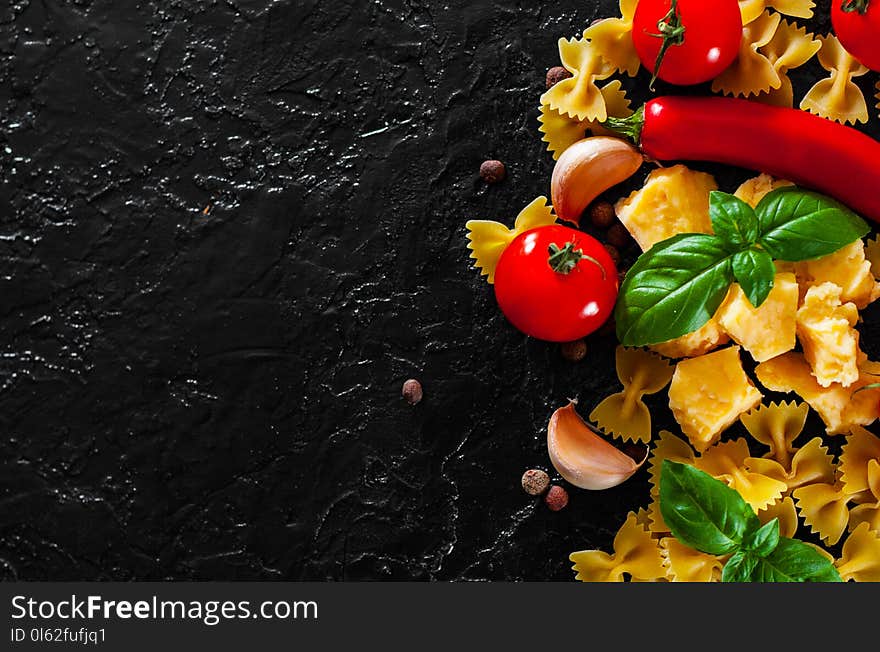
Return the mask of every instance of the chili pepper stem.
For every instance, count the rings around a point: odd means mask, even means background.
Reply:
[[[844,13],[852,13],[857,12],[862,15],[866,14],[869,6],[870,0],[841,0],[842,3],[841,8]]]
[[[645,121],[645,108],[643,105],[630,116],[625,118],[618,118],[609,116],[601,125],[618,136],[630,139],[636,146],[640,146],[641,142],[641,134]]]
[[[549,256],[548,262],[553,271],[562,274],[566,275],[572,272],[581,260],[587,260],[598,266],[601,271],[603,276],[603,280],[607,278],[605,270],[601,263],[591,256],[584,254],[581,249],[575,249],[575,242],[568,242],[561,248],[555,244],[551,244],[548,250]]]
[[[662,45],[658,54],[649,87],[652,92],[655,88],[655,83],[659,75],[661,65],[670,47],[684,45],[686,28],[683,23],[678,9],[677,0],[672,0],[670,10],[657,24],[658,33],[649,35],[662,39]],[[867,0],[842,0],[846,2],[867,2]]]

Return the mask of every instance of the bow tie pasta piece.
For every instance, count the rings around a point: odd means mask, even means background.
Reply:
[[[809,406],[803,403],[787,402],[761,405],[755,409],[741,416],[740,420],[754,439],[770,448],[769,452],[764,457],[774,459],[784,466],[788,466],[796,449],[792,444],[804,429],[809,411]]]
[[[673,537],[667,537],[660,540],[661,553],[667,577],[674,582],[716,582],[720,581],[724,563],[723,558],[697,551],[681,543]]]
[[[842,292],[841,288],[831,282],[809,288],[805,296],[803,304],[797,312],[797,336],[803,348],[805,358],[812,368],[814,377],[822,387],[826,388],[835,383],[848,388],[860,378],[859,362],[859,334],[855,327],[859,320],[858,309],[854,303],[842,303],[840,299]]]
[[[782,14],[790,16],[809,19],[813,17],[813,9],[816,3],[812,0],[739,0],[739,3],[744,25],[750,23],[762,15],[766,8],[772,8]]]
[[[748,204],[754,209],[763,198],[772,191],[782,187],[786,187],[795,185],[788,181],[779,179],[775,179],[769,175],[763,173],[755,177],[750,179],[742,183],[734,193],[736,197]]]
[[[796,345],[796,316],[798,311],[799,287],[794,273],[780,273],[775,276],[774,286],[764,303],[758,308],[754,307],[738,284],[732,285],[727,297],[717,312],[715,318],[723,331],[739,345],[749,352],[755,361],[762,362],[771,359],[794,349]]]
[[[584,37],[593,43],[603,58],[619,72],[625,72],[633,78],[638,73],[641,63],[632,39],[633,20],[638,0],[620,0],[619,6],[621,14],[621,18],[611,18],[598,21],[585,30]]]
[[[494,284],[494,275],[497,264],[505,248],[518,236],[526,231],[542,226],[554,224],[556,219],[546,197],[538,197],[520,212],[516,219],[514,229],[509,229],[504,225],[494,221],[472,220],[465,223],[468,230],[468,249],[472,250],[471,259],[475,259],[474,267],[481,269],[481,275],[487,276],[490,284]]]
[[[862,497],[856,497],[855,502],[860,503],[851,510],[849,525],[851,531],[863,523],[867,523],[872,531],[880,533],[880,461],[873,459],[868,462],[867,470],[868,482],[868,488]]]
[[[781,500],[776,502],[764,509],[759,511],[757,515],[762,525],[767,524],[775,518],[779,519],[780,529],[780,536],[791,538],[795,538],[799,527],[799,523],[796,508],[793,499],[787,496]]]
[[[628,577],[635,581],[652,581],[666,578],[666,573],[658,542],[644,526],[639,524],[637,513],[630,512],[625,522],[615,537],[613,545],[614,553],[610,554],[596,550],[583,551],[572,553],[570,557],[577,580],[585,582],[624,582]]]
[[[844,543],[841,557],[835,565],[843,581],[880,582],[880,533],[871,530],[868,525],[864,523],[855,528]]]
[[[822,43],[804,28],[782,19],[772,40],[759,50],[770,63],[781,81],[780,87],[759,95],[755,99],[769,104],[791,108],[794,102],[793,86],[787,72],[804,65],[821,49]]]
[[[618,217],[642,249],[646,251],[655,244],[680,233],[713,233],[709,211],[709,193],[719,188],[711,174],[694,171],[681,164],[667,168],[658,168],[649,174],[642,189],[619,201],[615,207]]]
[[[743,38],[738,56],[734,63],[716,78],[712,83],[712,91],[730,95],[747,97],[764,93],[782,87],[782,80],[771,62],[759,49],[771,43],[782,17],[775,13],[765,12],[743,27]]]
[[[803,294],[810,288],[827,283],[833,283],[841,288],[840,300],[844,303],[853,302],[858,309],[863,309],[880,297],[880,287],[872,271],[872,266],[866,255],[866,246],[860,239],[834,253],[817,259],[795,263],[794,268]]]
[[[758,365],[755,371],[758,379],[764,387],[771,391],[782,392],[795,392],[817,412],[826,425],[826,432],[831,435],[848,433],[856,425],[867,426],[880,416],[880,389],[861,389],[876,381],[877,378],[863,372],[859,380],[848,388],[833,384],[827,388],[820,386],[813,374],[812,369],[802,353],[790,352]]]
[[[590,414],[590,420],[595,422],[603,431],[628,441],[651,442],[651,414],[641,398],[647,394],[654,394],[662,390],[671,381],[673,368],[666,360],[645,350],[618,347],[616,351],[616,370],[624,391],[605,398]]]
[[[756,511],[764,509],[778,501],[788,489],[784,482],[747,470],[744,463],[751,455],[745,438],[740,438],[735,440],[719,443],[705,451],[696,462],[697,468],[724,482],[739,493],[746,502]]]
[[[829,545],[835,545],[839,541],[847,527],[849,516],[848,504],[852,498],[852,494],[848,494],[840,482],[834,484],[818,483],[801,487],[793,491],[799,513],[806,525],[824,541]]]
[[[586,137],[588,131],[595,136],[611,134],[597,121],[580,121],[567,115],[562,114],[546,105],[540,107],[541,114],[538,119],[541,124],[538,131],[543,134],[542,141],[548,144],[547,151],[552,152],[554,161],[558,159],[563,152],[576,142]],[[630,104],[619,80],[614,80],[602,87],[601,92],[605,102],[608,116],[623,118],[633,114]]]
[[[820,63],[825,70],[831,73],[829,78],[821,80],[810,89],[800,104],[800,108],[825,118],[845,124],[858,122],[863,123],[867,122],[869,117],[865,97],[853,78],[862,76],[868,73],[868,68],[857,61],[846,51],[834,35],[821,37],[822,47],[818,56]]]
[[[655,533],[666,533],[670,530],[663,520],[659,507],[659,485],[662,468],[662,462],[666,460],[693,465],[696,459],[696,454],[686,441],[667,431],[661,431],[657,440],[651,452],[648,469],[651,489],[650,494],[652,501],[648,509],[649,529]]]
[[[762,395],[745,373],[740,358],[740,347],[733,346],[700,357],[683,360],[677,364],[669,390],[669,404],[675,418],[684,433],[697,451],[704,451],[717,441],[723,431],[737,420],[741,414],[750,410],[760,403]]]
[[[854,427],[851,434],[847,436],[846,441],[842,448],[839,467],[842,482],[848,492],[854,494],[868,490],[870,486],[869,477],[869,466],[871,462],[880,463],[880,439],[862,427]]]
[[[768,458],[748,458],[745,462],[745,466],[748,470],[784,483],[786,487],[786,493],[798,488],[812,484],[823,483],[830,484],[834,482],[836,471],[833,458],[820,437],[815,437],[795,452],[789,463],[784,464],[774,459]]]
[[[560,57],[563,65],[574,76],[559,82],[541,96],[541,103],[562,114],[570,116],[579,121],[604,121],[608,118],[607,108],[601,92],[595,82],[606,79],[614,73],[614,67],[603,59],[597,47],[586,39],[575,39],[569,40],[562,38],[559,42]]]

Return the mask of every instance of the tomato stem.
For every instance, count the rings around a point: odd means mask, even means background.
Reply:
[[[862,15],[866,14],[867,12],[870,0],[842,0],[841,10],[845,13],[852,13],[857,12]]]
[[[618,118],[609,116],[602,124],[603,127],[619,135],[631,139],[639,147],[641,139],[641,133],[644,126],[644,106],[643,106],[630,116],[625,118]]]
[[[550,245],[548,250],[549,256],[549,263],[554,272],[566,275],[572,272],[581,260],[587,260],[598,266],[601,271],[603,276],[603,280],[607,279],[606,271],[599,261],[592,257],[583,253],[582,249],[575,249],[575,242],[568,242],[561,248],[554,243]]]
[[[680,13],[678,9],[677,0],[672,0],[671,6],[669,11],[657,24],[658,34],[647,33],[650,36],[663,39],[662,45],[657,57],[651,81],[649,87],[651,91],[654,91],[656,81],[659,75],[660,68],[665,57],[670,47],[682,45],[685,41],[685,35],[686,29],[682,22]],[[844,2],[851,1],[867,1],[865,0],[844,0]]]

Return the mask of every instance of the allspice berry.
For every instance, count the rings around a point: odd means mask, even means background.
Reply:
[[[524,491],[531,496],[538,496],[544,493],[548,488],[550,484],[550,479],[547,473],[541,470],[535,469],[530,469],[525,472],[522,477],[521,482]]]
[[[556,66],[548,70],[546,77],[546,87],[548,90],[561,81],[572,77],[572,74],[565,68],[561,66]]]
[[[482,163],[480,167],[480,176],[485,183],[492,184],[498,183],[506,179],[506,169],[504,164],[498,160],[487,160]]]
[[[621,255],[618,249],[614,245],[610,244],[603,245],[616,266],[620,265],[621,261]]]
[[[420,382],[414,379],[409,379],[403,384],[402,395],[407,402],[411,405],[415,405],[421,401],[423,397],[423,391]]]
[[[555,485],[550,487],[550,488],[544,499],[547,506],[551,511],[557,512],[563,509],[567,506],[569,499],[568,493],[562,486]]]
[[[607,233],[607,239],[610,244],[620,249],[625,249],[631,244],[632,240],[630,235],[626,228],[620,223],[616,223],[610,227]]]
[[[590,220],[593,226],[602,229],[606,229],[610,227],[616,222],[617,218],[615,210],[612,203],[599,201],[594,203],[590,206],[589,213]]]
[[[586,357],[587,351],[587,345],[585,339],[581,339],[570,342],[563,343],[560,350],[563,358],[572,362],[580,362]]]

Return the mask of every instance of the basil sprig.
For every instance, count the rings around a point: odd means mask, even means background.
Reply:
[[[710,194],[710,217],[715,234],[682,234],[658,243],[638,259],[623,281],[615,312],[618,338],[624,346],[642,346],[662,343],[696,331],[708,322],[723,302],[731,285],[737,281],[751,304],[758,308],[766,299],[774,285],[775,273],[774,259],[792,262],[814,259],[831,254],[869,234],[870,226],[842,204],[822,195],[792,187],[785,187],[768,193],[755,209],[731,194],[716,191]]]
[[[778,518],[762,526],[753,510],[737,492],[722,482],[689,465],[663,460],[660,483],[660,510],[664,520],[674,536],[685,545],[708,554],[730,556],[722,571],[722,582],[842,582],[834,565],[813,547],[801,541],[780,536]]]

